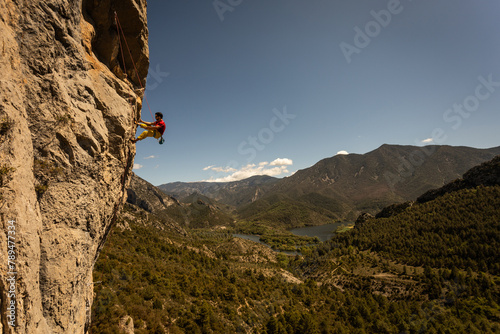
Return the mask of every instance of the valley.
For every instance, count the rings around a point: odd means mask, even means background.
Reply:
[[[500,245],[500,156],[474,167],[440,188],[420,193],[411,200],[363,215],[350,226],[333,217],[328,222],[338,229],[328,239],[297,234],[297,228],[309,225],[311,214],[300,215],[305,206],[277,205],[265,214],[244,218],[238,209],[199,194],[186,196],[187,200],[170,197],[135,176],[129,191],[129,200],[106,243],[94,269],[94,290],[96,295],[92,310],[92,333],[448,333],[500,333],[500,269],[497,259]],[[328,206],[316,201],[314,206],[323,217]],[[234,234],[259,236],[259,242],[244,239]]]

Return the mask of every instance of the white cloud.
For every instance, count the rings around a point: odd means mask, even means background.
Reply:
[[[213,170],[217,172],[224,172],[222,173],[234,172],[237,170],[231,167],[212,167],[211,170]]]
[[[293,161],[291,159],[283,158],[278,158],[276,159],[269,164],[272,166],[280,166],[293,165]]]
[[[349,153],[347,151],[343,150],[339,151],[338,150],[337,155],[348,155]]]
[[[429,138],[422,140],[421,143],[431,143],[435,140],[432,138]]]
[[[270,163],[266,162],[260,162],[258,165],[254,164],[249,164],[238,169],[230,167],[215,167],[211,166],[210,170],[212,170],[221,173],[230,173],[229,175],[216,177],[212,177],[208,180],[204,180],[207,182],[229,182],[241,180],[254,176],[259,175],[278,176],[290,173],[287,167],[293,164],[292,160],[288,159],[277,159]]]
[[[208,166],[204,168],[203,167],[203,171],[212,170],[218,172],[226,173],[233,172],[237,171],[237,170],[233,168],[228,166],[226,167],[215,167],[215,165],[210,165],[212,166]]]
[[[138,170],[144,167],[145,166],[135,163],[134,162],[133,169],[134,170]]]
[[[150,156],[142,158],[145,159],[153,159],[157,157],[153,155],[152,155]]]

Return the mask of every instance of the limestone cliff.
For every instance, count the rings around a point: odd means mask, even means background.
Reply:
[[[136,148],[128,140],[136,133],[134,122],[139,116],[143,94],[139,80],[144,86],[149,64],[147,39],[146,0],[0,0],[0,226],[0,251],[1,329],[3,333],[84,333],[88,330],[93,292],[92,272],[94,263],[114,221],[125,200]],[[115,20],[116,11],[139,75],[135,73],[127,49],[122,59]],[[13,300],[15,307],[15,323],[7,310]],[[9,256],[14,267],[8,267]]]

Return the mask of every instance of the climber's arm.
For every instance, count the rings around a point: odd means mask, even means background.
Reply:
[[[150,126],[154,124],[154,122],[149,122],[143,121],[141,118],[138,123],[144,123],[146,125]]]
[[[159,130],[160,128],[160,126],[157,126],[151,125],[155,123],[146,122],[142,122],[144,123],[139,123],[139,126],[144,129],[149,130]]]

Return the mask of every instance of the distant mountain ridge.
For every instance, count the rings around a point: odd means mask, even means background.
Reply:
[[[363,211],[374,214],[386,206],[391,204],[413,200],[430,189],[438,188],[455,179],[459,178],[468,170],[500,154],[500,147],[485,149],[433,145],[421,147],[414,146],[385,145],[365,154],[338,155],[320,161],[312,167],[297,172],[293,175],[283,179],[256,202],[241,210],[245,219],[262,218],[266,206],[258,201],[268,201],[268,210],[277,205],[274,199],[278,193],[286,198],[280,198],[281,205],[291,200],[308,201],[314,194],[313,204],[327,210],[326,216],[334,216],[341,220],[355,220]],[[259,207],[258,214],[251,209],[252,206]],[[335,206],[327,203],[334,200]],[[273,219],[278,218],[272,214]]]
[[[127,190],[127,203],[133,208],[137,207],[145,212],[153,215],[164,224],[174,230],[182,231],[184,227],[196,228],[199,227],[209,227],[213,225],[230,225],[234,220],[229,209],[222,204],[218,205],[216,201],[199,194],[193,194],[184,198],[182,202],[166,194],[158,188],[133,173],[130,184]]]
[[[197,183],[193,184],[178,183],[163,185],[158,188],[171,195],[173,189],[179,194],[195,191],[237,208],[240,218],[247,220],[259,220],[276,221],[291,227],[307,224],[322,224],[337,220],[355,220],[362,211],[374,214],[389,205],[415,199],[427,191],[441,187],[447,183],[460,177],[469,169],[491,159],[500,154],[500,147],[481,149],[460,146],[434,145],[420,147],[385,144],[366,154],[337,155],[320,161],[311,167],[297,171],[294,175],[281,179],[265,177],[255,177],[241,181],[218,185]]]
[[[193,194],[198,193],[218,201],[225,204],[237,207],[243,205],[248,204],[257,199],[280,179],[265,175],[260,176],[254,176],[240,181],[226,182],[176,182],[161,185],[157,187],[164,192],[180,200]]]

